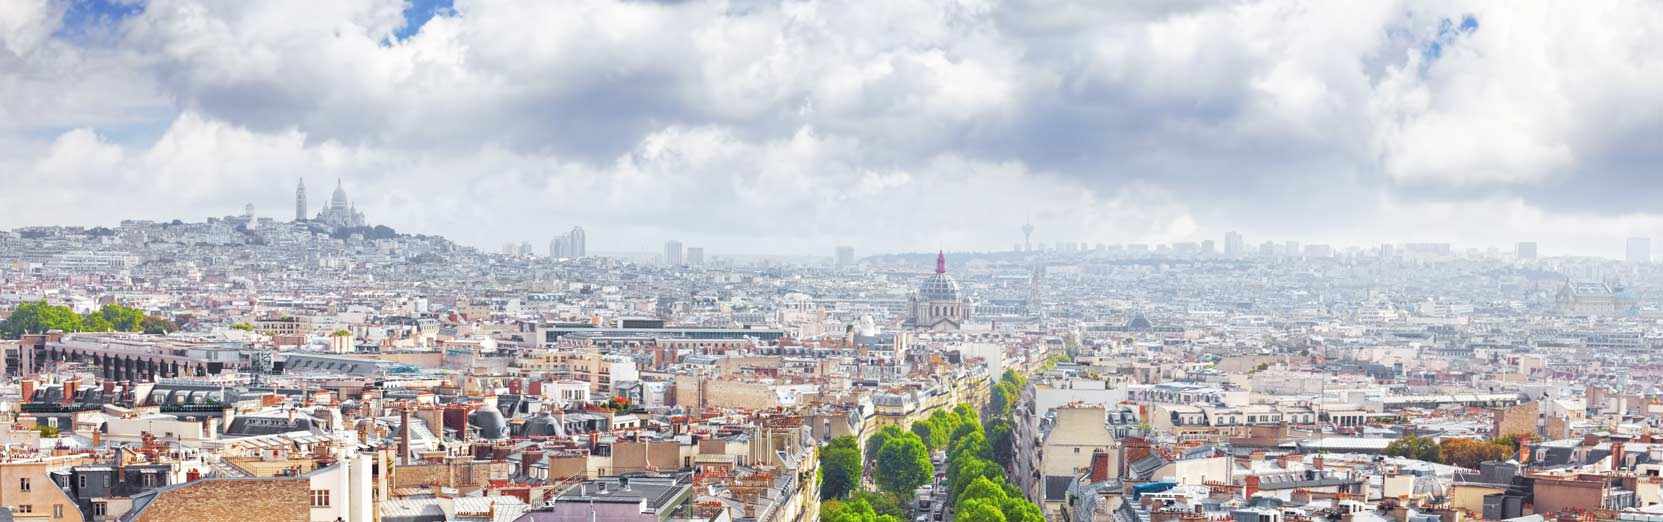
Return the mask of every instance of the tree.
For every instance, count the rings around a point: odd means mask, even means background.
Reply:
[[[890,439],[885,443],[879,453],[877,470],[879,474],[877,478],[880,487],[903,498],[910,498],[916,488],[928,482],[935,472],[928,449],[916,435],[908,433]]]
[[[1511,454],[1511,448],[1504,443],[1466,439],[1445,439],[1438,447],[1440,461],[1447,464],[1476,470],[1483,461],[1506,461]]]
[[[948,482],[949,491],[956,499],[962,494],[963,490],[980,481],[988,482],[994,487],[1006,480],[1002,469],[990,461],[983,459],[970,457],[959,461],[952,462],[954,467]]]
[[[0,321],[0,336],[10,339],[19,339],[23,334],[36,333],[43,333],[50,330],[59,330],[67,332],[83,331],[83,317],[68,307],[52,305],[43,300],[41,301],[20,303],[5,321]]]
[[[236,330],[246,331],[250,332],[254,330],[254,326],[252,324],[245,322],[237,322],[229,327]]]
[[[980,416],[973,406],[968,403],[960,403],[954,409],[954,413],[959,419],[960,427],[968,426],[981,427],[981,422]]]
[[[903,432],[899,427],[891,425],[882,428],[867,439],[866,452],[865,456],[867,461],[875,462],[884,444],[890,439],[901,436]]]
[[[855,438],[851,436],[836,437],[821,450],[820,465],[822,476],[820,495],[823,500],[845,498],[859,486],[863,471],[862,457]]]
[[[968,458],[991,458],[991,452],[985,437],[980,429],[974,429],[966,434],[955,439],[948,447],[948,458],[950,462]]]
[[[961,490],[954,493],[955,504],[962,507],[967,502],[978,500],[989,500],[996,504],[1006,499],[1007,495],[1000,484],[1003,480],[997,481],[985,477],[978,477],[968,482]]]
[[[117,304],[105,304],[96,314],[109,324],[112,331],[136,332],[141,331],[145,316],[142,310]]]
[[[1020,497],[1007,497],[1000,505],[1001,510],[1005,516],[1006,522],[1046,522],[1043,511],[1037,504]]]
[[[951,428],[943,424],[949,423],[942,411],[938,410],[931,417],[912,423],[911,433],[916,434],[929,450],[945,449]]]
[[[1014,441],[1012,435],[1012,428],[1008,420],[1000,418],[987,425],[985,432],[985,438],[993,460],[1003,467],[1009,467],[1014,459]]]
[[[895,495],[887,493],[861,490],[854,493],[850,496],[851,501],[857,500],[865,502],[872,507],[879,516],[887,515],[900,519],[906,518],[907,514],[900,499]]]
[[[1387,446],[1385,453],[1390,456],[1402,457],[1431,462],[1439,462],[1439,446],[1431,438],[1409,435],[1394,441]]]
[[[998,502],[987,499],[975,499],[958,503],[955,514],[955,520],[962,522],[1006,522],[1007,520],[999,506]]]
[[[169,333],[177,331],[181,328],[172,320],[161,316],[153,315],[149,315],[144,318],[141,323],[141,329],[143,333],[152,335]]]
[[[864,499],[853,499],[846,501],[828,501],[821,506],[820,518],[828,522],[900,522],[896,516],[880,513]]]

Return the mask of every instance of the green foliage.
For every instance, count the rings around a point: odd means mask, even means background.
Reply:
[[[46,438],[54,438],[59,436],[61,432],[60,429],[49,425],[37,425],[35,429],[39,432],[41,437]]]
[[[957,503],[955,515],[955,520],[962,522],[1008,522],[997,501],[986,499],[973,499]]]
[[[845,498],[859,486],[863,471],[862,456],[855,438],[850,436],[834,438],[820,453],[820,468],[822,475],[820,493],[822,500]]]
[[[889,439],[898,437],[904,433],[899,427],[891,425],[882,428],[876,433],[869,437],[866,444],[865,457],[867,461],[875,463],[883,446]]]
[[[859,491],[850,496],[851,501],[857,500],[865,502],[873,508],[879,516],[887,515],[900,519],[905,519],[907,515],[906,509],[903,507],[901,499],[895,495],[883,492]]]
[[[983,459],[991,457],[991,450],[982,432],[973,425],[969,432],[957,438],[948,446],[948,461],[964,460],[970,458],[976,458]]]
[[[866,499],[853,499],[846,501],[829,501],[821,505],[820,519],[829,522],[899,522],[900,518],[890,514],[880,514]]]
[[[1012,464],[1014,457],[1014,442],[1012,432],[1012,427],[1008,420],[1001,418],[986,426],[985,433],[986,444],[990,447],[991,458],[1001,466],[1008,467]]]
[[[1409,435],[1389,443],[1385,451],[1385,455],[1408,458],[1430,462],[1439,462],[1439,446],[1432,438]]]
[[[41,301],[20,303],[5,321],[0,321],[0,336],[9,339],[19,339],[23,334],[42,333],[51,330],[59,330],[67,332],[83,331],[84,318],[68,307],[52,305],[43,300]]]
[[[1007,498],[999,505],[1007,522],[1046,522],[1043,510],[1037,505],[1018,496]]]
[[[331,333],[331,337],[349,337],[353,335],[349,330],[343,329],[339,329]]]
[[[956,504],[961,505],[965,502],[976,499],[988,499],[996,502],[1004,500],[1007,496],[1002,486],[1004,481],[1002,475],[995,478],[981,475],[977,475],[968,480],[961,480],[972,475],[960,474],[961,483],[955,483],[952,493]]]
[[[180,329],[179,325],[172,320],[167,318],[155,315],[149,315],[142,320],[140,328],[144,334],[164,334],[174,332]]]
[[[931,461],[929,451],[923,442],[915,434],[907,433],[897,437],[889,438],[879,452],[877,467],[878,475],[877,480],[879,485],[883,490],[904,498],[910,498],[915,489],[928,482],[934,474],[934,467]]]
[[[232,324],[230,328],[237,330],[252,332],[254,330],[254,326],[252,324],[245,322],[237,322],[239,323]]]
[[[106,304],[98,311],[93,314],[89,314],[89,321],[94,314],[110,325],[110,331],[138,332],[143,330],[143,323],[146,318],[145,313],[141,310],[117,304]]]

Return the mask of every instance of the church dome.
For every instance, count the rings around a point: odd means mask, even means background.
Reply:
[[[333,193],[331,199],[331,206],[338,207],[344,207],[348,206],[348,199],[343,187],[338,179],[337,187]]]
[[[959,299],[959,285],[953,277],[944,273],[938,273],[930,276],[921,284],[918,290],[921,299],[928,301],[954,301]]]
[[[944,253],[938,253],[937,265],[935,273],[925,279],[918,289],[919,297],[926,301],[955,301],[959,299],[959,285],[955,279],[946,273],[946,267]]]

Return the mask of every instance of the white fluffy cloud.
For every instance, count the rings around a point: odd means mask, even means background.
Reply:
[[[1020,238],[1015,226],[1032,218],[1044,239],[1101,242],[1196,240],[1238,228],[1251,235],[1323,241],[1414,239],[1425,216],[1444,216],[1509,234],[1463,241],[1595,241],[1578,228],[1609,236],[1613,251],[1623,235],[1656,233],[1648,202],[1663,196],[1654,166],[1663,158],[1663,56],[1663,7],[1648,3],[1595,3],[1568,10],[1544,6],[1451,2],[1084,2],[1061,0],[803,0],[502,2],[461,0],[417,28],[406,28],[402,1],[260,3],[157,0],[91,25],[58,1],[0,2],[0,181],[43,196],[0,210],[0,226],[224,214],[248,202],[286,217],[294,180],[304,176],[320,198],[339,177],[371,219],[410,231],[445,234],[478,245],[530,240],[582,223],[605,249],[645,249],[671,236],[728,252],[822,252],[838,242],[867,250],[1007,247]]]

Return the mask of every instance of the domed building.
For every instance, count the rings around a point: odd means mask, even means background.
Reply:
[[[958,281],[946,273],[946,262],[944,253],[938,253],[937,266],[934,274],[925,279],[914,294],[909,297],[909,316],[906,325],[919,329],[938,331],[958,331],[969,318],[969,303],[962,297]]]
[[[366,221],[363,213],[355,209],[350,202],[344,189],[338,179],[337,187],[333,193],[328,205],[323,208],[316,217],[316,221],[340,228],[366,227]]]

